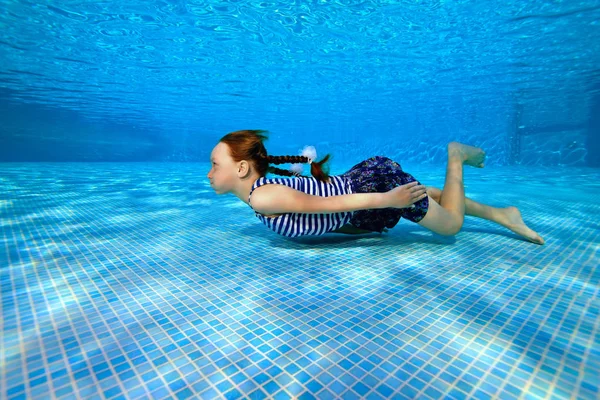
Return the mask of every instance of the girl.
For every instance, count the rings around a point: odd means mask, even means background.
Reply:
[[[485,153],[482,149],[454,142],[448,143],[448,159],[445,184],[442,190],[421,185],[415,178],[402,170],[399,164],[386,157],[375,156],[356,165],[342,175],[331,176],[322,168],[329,158],[329,154],[317,163],[314,148],[306,148],[302,156],[268,156],[263,143],[267,138],[265,130],[243,130],[226,134],[213,149],[211,155],[212,166],[208,174],[211,186],[217,194],[232,193],[254,209],[256,216],[268,227],[279,234],[290,237],[336,233],[352,234],[384,231],[395,226],[402,216],[436,233],[443,235],[454,235],[461,229],[465,214],[493,221],[536,244],[544,244],[544,240],[535,232],[526,226],[518,209],[514,207],[497,208],[478,203],[465,197],[463,182],[463,164],[480,168],[484,166]],[[296,164],[291,171],[268,166],[269,164],[300,163],[310,164],[312,177],[300,176]],[[292,179],[264,177],[268,173],[295,177]]]

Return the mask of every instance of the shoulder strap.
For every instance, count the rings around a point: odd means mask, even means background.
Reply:
[[[263,176],[263,177],[258,178],[253,185],[249,194],[248,201],[248,203],[250,203],[250,199],[254,190],[258,187],[262,186],[262,185],[270,183],[267,178]]]

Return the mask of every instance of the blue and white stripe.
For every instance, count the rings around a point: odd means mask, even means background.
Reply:
[[[255,211],[256,216],[270,229],[281,235],[289,237],[295,237],[307,235],[321,235],[340,228],[348,223],[352,216],[353,212],[345,212],[325,214],[287,213],[281,215],[277,217],[266,217]],[[312,177],[272,178],[262,177],[256,180],[252,187],[248,200],[249,204],[252,193],[256,188],[266,184],[281,184],[308,194],[325,197],[348,194],[353,194],[350,180],[341,176],[330,176],[330,183],[324,183]]]

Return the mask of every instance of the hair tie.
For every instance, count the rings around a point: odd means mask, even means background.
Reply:
[[[307,164],[311,165],[313,161],[317,158],[316,150],[314,146],[305,146],[303,150],[301,151],[300,155],[307,158]],[[303,164],[297,163],[291,165],[290,170],[294,176],[300,176],[303,170]]]
[[[291,165],[290,170],[294,176],[299,177],[302,172],[303,168],[302,164],[292,164],[292,167]]]
[[[308,158],[308,164],[311,164],[313,160],[317,159],[317,154],[316,150],[314,146],[305,146],[303,150],[301,151],[301,155]]]

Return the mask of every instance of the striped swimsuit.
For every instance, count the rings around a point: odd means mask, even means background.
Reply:
[[[345,212],[322,214],[290,213],[285,213],[275,217],[267,217],[255,211],[255,214],[268,228],[281,235],[288,237],[295,237],[307,235],[321,235],[338,229],[350,222],[353,212]],[[324,197],[349,194],[353,193],[352,186],[349,179],[341,176],[330,176],[330,183],[324,183],[313,177],[273,178],[262,177],[256,180],[251,189],[248,201],[250,204],[250,199],[253,192],[256,188],[266,184],[281,184],[303,192],[309,194]]]

